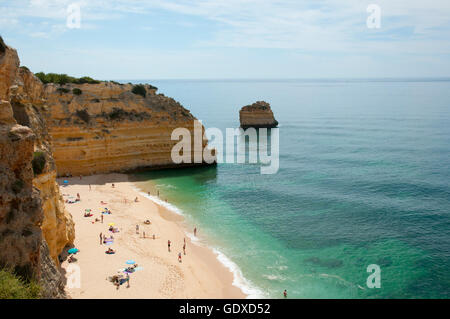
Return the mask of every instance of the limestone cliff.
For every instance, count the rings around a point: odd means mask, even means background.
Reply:
[[[242,107],[240,111],[240,126],[244,129],[251,127],[260,128],[262,127],[269,128],[277,127],[278,123],[275,119],[269,103],[262,101],[258,101],[253,104]]]
[[[55,84],[47,84],[45,90],[49,112],[48,122],[58,174],[63,176],[67,174],[76,175],[83,175],[132,170],[140,168],[148,169],[179,166],[171,160],[171,150],[176,141],[171,141],[171,134],[174,129],[179,127],[186,128],[193,134],[194,122],[195,118],[190,112],[174,100],[156,92],[156,88],[149,85],[140,86],[144,94],[133,94],[133,85],[110,82],[102,82],[98,84],[67,84],[62,86]],[[208,141],[204,140],[202,149],[207,146]]]
[[[28,69],[21,67],[16,51],[6,46],[0,37],[0,172],[0,264],[14,267],[18,273],[28,278],[35,277],[40,279],[44,287],[44,297],[64,297],[62,277],[56,267],[59,263],[57,258],[65,246],[73,243],[74,235],[74,227],[71,216],[66,211],[56,183],[56,167],[51,153],[50,140],[44,119],[45,105],[43,85]],[[41,161],[36,165],[36,158]]]

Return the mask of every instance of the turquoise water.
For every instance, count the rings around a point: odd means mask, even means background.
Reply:
[[[156,182],[163,196],[182,210],[190,225],[196,225],[209,245],[218,249],[238,267],[245,279],[238,278],[237,282],[255,296],[279,298],[285,288],[291,298],[450,298],[450,81],[291,81],[146,81],[158,87],[160,92],[179,101],[208,127],[238,127],[240,107],[261,100],[269,101],[280,125],[280,169],[276,175],[261,175],[258,164],[220,164],[215,168],[201,168],[141,173],[139,178]],[[366,286],[367,268],[372,263],[381,267],[381,289],[371,289]]]

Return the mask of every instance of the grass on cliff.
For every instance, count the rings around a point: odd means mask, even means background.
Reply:
[[[0,269],[0,299],[36,299],[40,298],[41,287],[35,281],[28,282],[17,276],[11,271],[6,269]]]
[[[101,81],[95,80],[87,76],[79,78],[73,77],[66,74],[48,73],[39,72],[34,75],[39,78],[44,84],[51,83],[59,84],[62,85],[70,83],[78,84],[82,84],[86,83],[91,84],[96,84],[101,83]]]

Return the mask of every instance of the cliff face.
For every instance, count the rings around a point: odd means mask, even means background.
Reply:
[[[278,123],[275,119],[269,103],[262,101],[258,101],[251,105],[245,106],[241,108],[240,113],[240,126],[244,129],[251,127],[259,128],[261,127],[270,128],[277,127]]]
[[[52,156],[48,134],[44,118],[44,90],[41,82],[26,68],[19,68],[20,62],[15,50],[6,46],[0,38],[0,193],[0,264],[14,267],[18,273],[28,278],[39,278],[44,288],[44,297],[64,297],[62,278],[56,267],[59,263],[57,257],[65,246],[73,243],[74,233],[72,218],[66,211],[56,183],[56,167]],[[35,165],[36,154],[41,158],[41,165]]]
[[[171,159],[171,148],[178,142],[171,139],[172,130],[180,127],[187,128],[193,137],[194,118],[189,111],[174,100],[156,92],[154,87],[145,84],[146,97],[132,93],[133,85],[129,84],[119,84],[111,82],[102,82],[98,84],[69,84],[62,86],[51,84],[47,84],[45,88],[49,113],[48,122],[58,174],[63,176],[67,174],[82,175],[131,170],[141,168],[149,168],[172,167],[177,166]],[[207,141],[203,140],[203,147],[207,147]],[[79,88],[78,94],[73,93]]]

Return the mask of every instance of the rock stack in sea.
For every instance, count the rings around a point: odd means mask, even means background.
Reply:
[[[276,121],[270,106],[270,104],[264,101],[259,101],[249,105],[245,106],[241,108],[240,113],[240,125],[244,130],[250,127],[259,128],[272,128],[277,127],[279,121]]]

